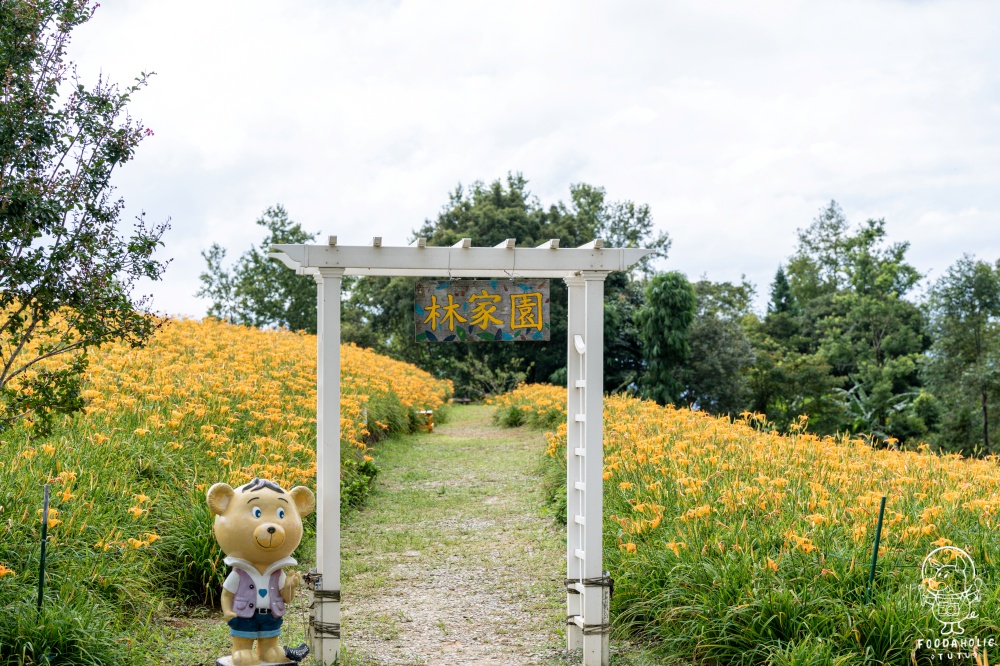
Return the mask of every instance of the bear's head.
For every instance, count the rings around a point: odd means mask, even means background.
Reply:
[[[213,531],[220,547],[227,556],[243,559],[263,570],[271,564],[290,555],[299,544],[302,536],[302,519],[315,508],[315,498],[312,491],[302,485],[287,492],[274,482],[261,479],[255,479],[235,489],[224,483],[214,484],[207,492],[208,506],[215,516]]]

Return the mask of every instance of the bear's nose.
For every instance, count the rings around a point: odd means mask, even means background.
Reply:
[[[267,532],[271,534],[275,533],[276,532],[276,528],[273,526],[271,526],[267,528]]]

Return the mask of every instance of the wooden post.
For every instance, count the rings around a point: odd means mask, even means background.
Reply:
[[[584,398],[586,419],[584,423],[585,456],[583,461],[585,490],[584,507],[584,552],[583,573],[585,580],[583,599],[583,666],[609,666],[609,586],[603,571],[603,435],[604,283],[607,273],[584,272],[586,311],[586,354],[584,358],[585,379]]]
[[[584,272],[565,278],[568,287],[567,428],[567,646],[570,650],[583,648],[583,666],[608,666],[610,657],[608,640],[609,620],[608,614],[610,582],[603,572],[603,314],[604,272]]]
[[[316,276],[318,308],[317,407],[317,575],[314,580],[310,620],[310,631],[313,655],[321,666],[332,666],[338,662],[340,649],[340,378],[341,278],[345,269],[322,267]]]
[[[582,277],[573,276],[564,278],[568,288],[567,365],[567,448],[566,455],[567,483],[567,570],[566,580],[567,600],[567,619],[566,634],[568,651],[583,648],[583,636],[581,627],[573,620],[583,615],[583,585],[572,582],[583,580],[583,561],[576,552],[584,550],[584,537],[582,519],[584,512],[584,480],[583,458],[576,453],[584,444],[584,423],[575,417],[585,414],[584,399],[584,355],[585,347],[582,343],[586,324],[585,282]]]

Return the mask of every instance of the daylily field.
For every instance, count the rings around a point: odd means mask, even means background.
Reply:
[[[947,664],[947,654],[970,653],[967,663],[986,664],[1000,649],[997,524],[1000,505],[1000,470],[995,459],[969,460],[929,452],[875,449],[862,439],[816,437],[803,419],[790,435],[776,434],[759,415],[745,414],[736,421],[616,395],[605,400],[604,519],[605,564],[615,581],[611,618],[617,637],[650,644],[665,664]],[[166,321],[146,349],[112,345],[94,353],[84,389],[86,412],[60,422],[52,436],[34,438],[30,426],[7,432],[0,445],[0,593],[8,600],[0,627],[0,664],[98,664],[155,663],[155,649],[143,643],[144,627],[187,602],[212,603],[224,575],[203,493],[216,480],[237,484],[261,475],[286,485],[314,484],[316,338],[284,331],[263,331],[216,322]],[[342,347],[342,491],[345,508],[363,500],[377,471],[378,439],[416,428],[415,410],[435,409],[440,420],[452,386],[412,366],[351,346]],[[565,390],[561,387],[530,384],[493,400],[497,422],[549,429],[545,484],[555,513],[565,518]],[[976,564],[980,598],[961,601],[962,623],[943,648],[943,624],[928,601],[930,593],[955,584],[924,575],[921,565],[928,552],[945,545],[964,549]],[[40,621],[35,609],[42,487],[52,486],[46,597]],[[867,586],[879,501],[888,498],[875,581],[869,593]],[[312,552],[312,525],[300,552]]]
[[[93,354],[84,391],[86,412],[61,423],[53,435],[35,441],[29,427],[6,433],[0,448],[0,592],[9,604],[0,623],[0,664],[67,663],[134,663],[148,655],[134,645],[149,619],[179,601],[212,601],[225,575],[211,532],[211,518],[205,503],[205,489],[218,480],[238,484],[260,475],[287,486],[315,484],[316,337],[284,331],[263,331],[221,323],[166,320],[146,349],[109,345]],[[418,369],[347,344],[342,347],[342,494],[345,507],[363,499],[377,470],[375,441],[390,434],[410,432],[416,425],[414,409],[439,409],[450,398],[451,386]],[[36,623],[35,611],[42,489],[46,482],[52,487],[45,612],[53,621]],[[314,531],[307,527],[307,543]]]
[[[605,399],[604,520],[605,563],[615,582],[611,618],[618,634],[657,644],[666,662],[724,664],[941,663],[948,653],[973,652],[972,648],[926,648],[918,640],[941,639],[943,627],[923,599],[943,582],[921,575],[922,560],[936,547],[954,545],[970,553],[982,582],[982,599],[969,608],[980,616],[963,621],[957,640],[980,639],[992,664],[998,661],[987,644],[1000,644],[997,564],[1000,559],[997,525],[1000,506],[1000,471],[996,460],[967,460],[920,451],[877,450],[861,439],[816,437],[803,419],[791,436],[772,433],[759,415],[747,414],[736,421],[617,395]],[[494,401],[498,422],[552,424],[564,420],[565,388],[530,384]],[[565,513],[565,428],[563,424],[548,435],[551,501]],[[887,497],[875,583],[866,604],[866,591],[880,497]]]

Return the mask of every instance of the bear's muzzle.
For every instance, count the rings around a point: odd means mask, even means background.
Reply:
[[[272,549],[281,546],[285,539],[285,534],[284,530],[281,526],[271,523],[265,523],[258,526],[254,531],[254,539],[257,545],[265,549]]]

